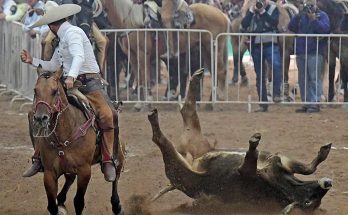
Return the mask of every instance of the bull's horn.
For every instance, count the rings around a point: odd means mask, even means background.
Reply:
[[[296,202],[294,202],[288,205],[282,210],[281,215],[289,215],[289,214],[292,210],[293,209],[299,204]]]

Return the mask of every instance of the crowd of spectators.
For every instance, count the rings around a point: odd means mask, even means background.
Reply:
[[[250,37],[249,46],[254,65],[254,69],[256,74],[256,85],[260,103],[261,102],[259,111],[264,112],[268,111],[267,82],[265,69],[267,64],[271,66],[272,70],[273,83],[272,92],[273,102],[280,102],[283,100],[281,91],[283,82],[282,73],[282,59],[279,45],[276,37],[267,36],[261,35],[265,33],[278,33],[277,28],[279,17],[279,12],[275,3],[269,0],[255,0],[243,19],[241,23],[241,31],[248,33],[258,33],[258,36]],[[319,105],[314,103],[320,102],[322,92],[322,79],[324,55],[327,48],[327,39],[314,37],[297,37],[295,51],[298,70],[298,79],[302,101],[311,103],[300,108],[295,112],[308,112],[312,113],[321,111]],[[0,21],[18,21],[23,23],[23,31],[27,33],[34,39],[38,35],[44,39],[50,31],[47,25],[40,27],[30,28],[43,14],[46,0],[0,0]],[[305,0],[299,14],[292,18],[287,29],[295,33],[306,34],[326,34],[330,32],[330,22],[327,14],[318,8],[316,0]],[[231,14],[230,18],[235,17],[233,8],[241,8],[240,1],[234,0],[226,1],[229,5],[228,10],[221,5],[221,8]],[[142,4],[145,0],[133,0],[135,3]],[[213,5],[218,1],[206,1]],[[61,4],[63,0],[55,0],[56,3]],[[174,88],[166,91],[175,91]],[[177,86],[174,82],[172,86]],[[77,0],[72,0],[72,3]]]

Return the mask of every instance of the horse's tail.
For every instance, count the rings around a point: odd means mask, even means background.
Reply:
[[[229,69],[228,54],[228,47],[230,35],[229,35],[231,32],[231,22],[227,15],[225,14],[224,14],[226,18],[227,21],[227,25],[226,32],[228,35],[226,37],[224,54],[223,58],[224,57],[226,76],[225,83],[227,87],[228,79],[228,73]],[[226,89],[227,91],[227,88]]]
[[[227,20],[227,26],[226,33],[230,34],[231,32],[231,27],[232,25],[230,20],[226,14],[225,15],[225,16]],[[226,57],[225,55],[226,59],[225,58],[226,62],[228,61],[228,47],[229,37],[231,36],[227,35],[229,36],[226,36]],[[227,62],[226,64],[227,72],[228,70],[228,64]]]

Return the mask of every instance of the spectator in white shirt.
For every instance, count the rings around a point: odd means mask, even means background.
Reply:
[[[38,0],[27,0],[27,2],[29,6],[29,10],[28,10],[24,21],[23,30],[24,32],[28,32],[31,37],[34,38],[36,37],[36,34],[40,34],[40,35],[44,36],[48,33],[49,29],[47,25],[42,26],[33,28],[30,27],[41,18],[43,14],[44,5],[45,5],[42,1]]]
[[[102,159],[102,170],[106,181],[114,181],[116,178],[115,168],[112,159],[114,136],[114,131],[113,112],[110,106],[101,81],[100,71],[94,55],[92,45],[84,32],[81,28],[71,25],[65,18],[77,13],[81,10],[80,6],[72,4],[66,4],[58,6],[57,4],[49,4],[49,0],[45,9],[46,13],[31,27],[35,27],[48,24],[51,31],[60,39],[58,47],[55,50],[52,59],[49,61],[40,60],[36,58],[32,58],[29,52],[26,50],[21,51],[21,58],[23,62],[30,64],[36,67],[41,64],[43,69],[47,71],[56,71],[63,65],[65,84],[67,89],[73,88],[73,84],[76,79],[82,82],[83,86],[81,92],[85,94],[94,108],[98,119],[98,124],[101,129],[102,139],[101,149]],[[37,148],[33,157],[33,166],[22,176],[29,177],[37,173],[41,168],[41,163],[40,158],[35,155],[40,155]]]

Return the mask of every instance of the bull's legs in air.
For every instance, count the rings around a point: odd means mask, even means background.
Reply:
[[[203,75],[204,69],[198,69],[192,76],[190,81],[188,93],[186,98],[185,101],[184,105],[180,111],[184,122],[184,126],[185,128],[189,127],[190,129],[194,129],[200,131],[201,130],[198,116],[196,110],[196,97],[199,96],[200,80],[202,79]]]
[[[285,168],[292,173],[296,173],[300,174],[307,175],[311,174],[315,172],[318,165],[326,159],[331,149],[331,143],[330,143],[321,147],[319,153],[318,151],[318,155],[314,158],[312,162],[308,164],[306,164],[292,160],[288,162],[288,168]]]
[[[261,139],[261,134],[259,133],[255,133],[249,140],[249,148],[247,152],[243,163],[239,168],[238,170],[241,175],[246,176],[256,176],[257,163],[258,157],[258,150],[256,149]]]

